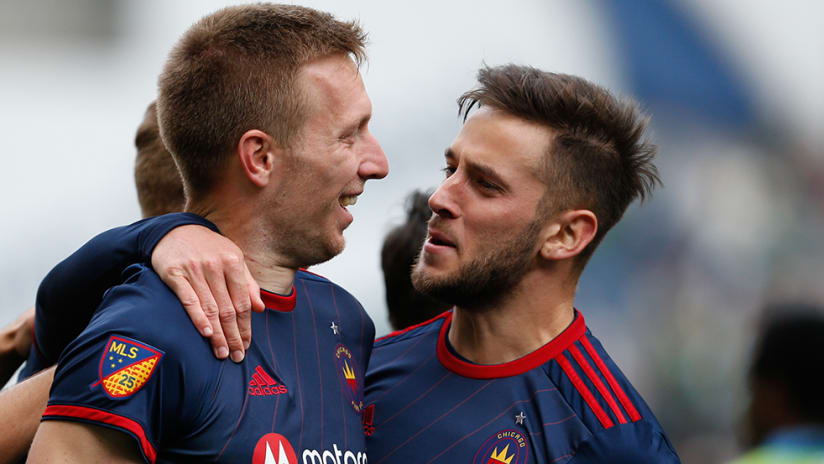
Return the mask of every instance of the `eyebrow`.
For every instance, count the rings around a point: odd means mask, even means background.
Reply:
[[[359,120],[345,127],[342,131],[343,135],[348,135],[366,125],[371,121],[371,113],[363,117]]]
[[[504,190],[509,190],[509,184],[505,181],[502,178],[494,169],[486,165],[477,162],[465,161],[464,162],[467,166],[467,170],[474,175],[479,175],[488,179],[496,184]],[[445,151],[444,156],[447,160],[454,160],[458,158],[451,148],[447,148]]]

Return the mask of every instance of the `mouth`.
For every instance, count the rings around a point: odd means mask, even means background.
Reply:
[[[427,242],[433,245],[439,246],[443,246],[447,247],[456,248],[455,243],[449,239],[446,235],[436,230],[429,228],[429,236]]]
[[[355,205],[357,201],[358,196],[357,194],[353,194],[351,195],[341,195],[338,200],[339,204],[344,208]]]

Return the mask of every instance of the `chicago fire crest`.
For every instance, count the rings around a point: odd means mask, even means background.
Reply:
[[[351,352],[346,346],[339,344],[335,350],[335,359],[339,378],[341,382],[344,393],[356,412],[361,413],[364,407],[362,385],[363,378],[359,368]]]
[[[472,462],[474,464],[523,464],[527,462],[528,458],[528,443],[523,434],[516,430],[503,430],[493,435],[486,440],[476,454]]]
[[[151,377],[165,353],[144,343],[124,337],[111,335],[101,356],[99,371],[99,379],[92,386],[101,385],[106,394],[113,399],[120,399],[129,397],[141,389]]]

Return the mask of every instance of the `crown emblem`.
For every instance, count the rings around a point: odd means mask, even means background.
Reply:
[[[347,382],[347,383],[351,388],[354,394],[357,388],[357,382],[355,373],[353,369],[351,368],[346,360],[344,360],[344,365],[342,371]]]
[[[488,464],[510,464],[515,455],[507,457],[507,453],[509,445],[508,443],[501,451],[500,454],[495,446]]]

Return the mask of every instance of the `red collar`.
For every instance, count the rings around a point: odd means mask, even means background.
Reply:
[[[293,284],[290,294],[285,296],[262,289],[260,292],[262,300],[266,307],[266,308],[282,312],[290,312],[295,308],[296,302],[296,292]]]
[[[452,312],[447,313],[440,330],[437,347],[437,356],[444,367],[453,372],[464,377],[480,379],[487,379],[509,377],[519,375],[535,368],[549,361],[565,350],[586,333],[586,327],[584,319],[581,313],[576,311],[575,319],[564,331],[548,343],[534,351],[518,359],[503,364],[487,365],[474,364],[460,359],[453,354],[447,346],[446,338],[451,324]]]

